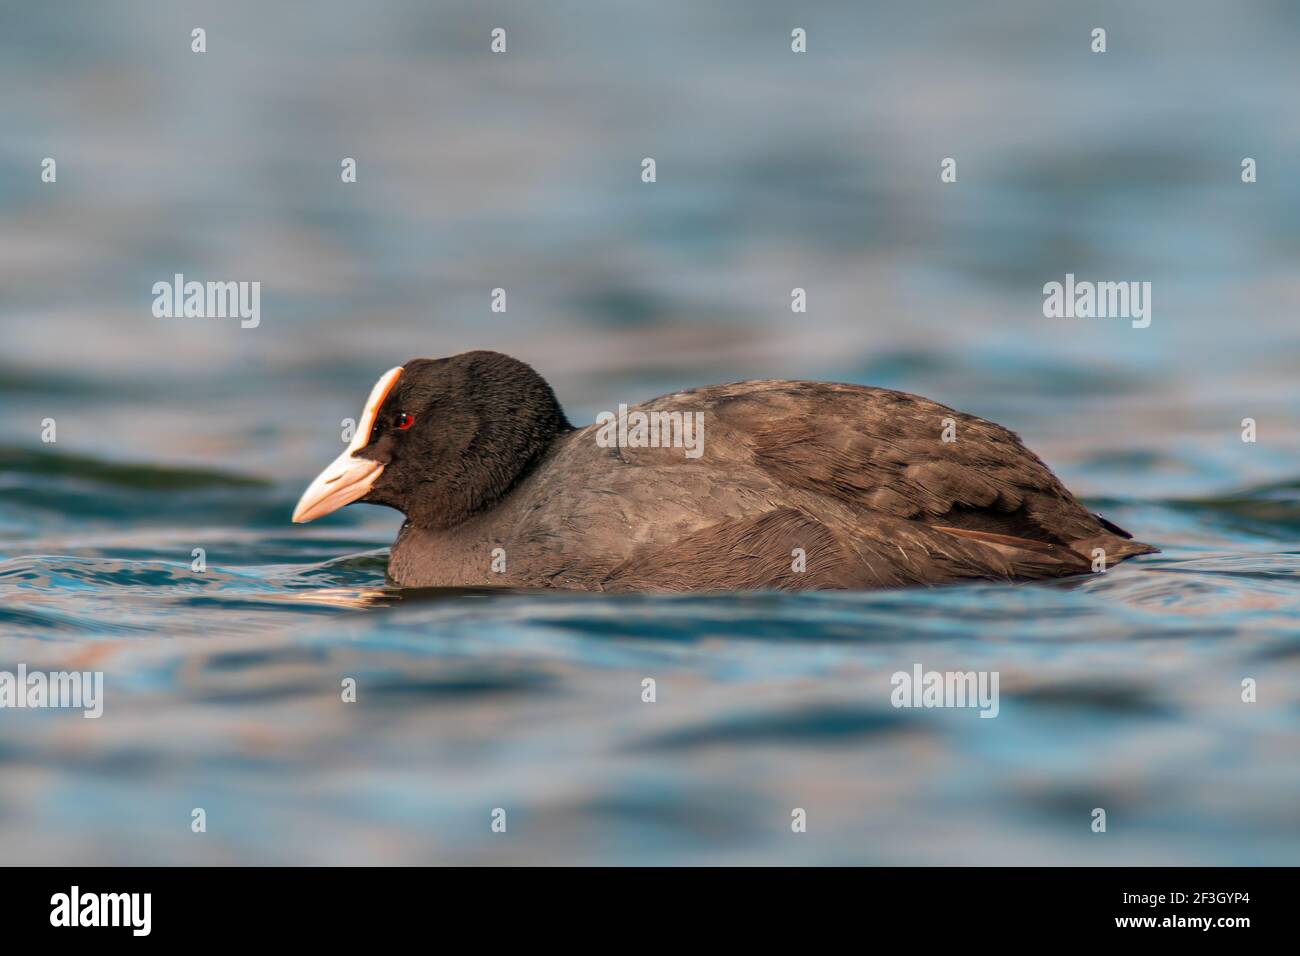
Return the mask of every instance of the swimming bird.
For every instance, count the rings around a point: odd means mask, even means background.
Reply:
[[[386,505],[406,515],[387,566],[390,580],[403,587],[478,586],[656,591],[859,589],[977,580],[1028,580],[1091,572],[1157,550],[1083,507],[1044,464],[1007,428],[915,395],[886,389],[830,382],[761,380],[703,387],[661,396],[579,429],[569,423],[550,385],[527,364],[498,352],[473,351],[451,357],[413,360],[386,372],[373,387],[351,444],[306,488],[292,519],[307,523],[355,501]]]

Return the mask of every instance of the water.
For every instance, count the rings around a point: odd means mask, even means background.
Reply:
[[[103,670],[106,713],[0,710],[0,861],[8,863],[1294,863],[1300,850],[1300,324],[1300,224],[1297,17],[1282,5],[1101,4],[1070,14],[1025,4],[817,5],[796,18],[779,3],[656,6],[319,4],[313,17],[256,4],[37,7],[7,14],[0,61],[0,668]],[[303,528],[287,522],[298,493],[340,447],[340,430],[380,371],[409,357],[496,347],[534,363],[553,383],[573,419],[684,386],[762,376],[843,379],[911,390],[1013,427],[1094,507],[1164,551],[1082,580],[873,593],[683,597],[394,591],[383,580],[396,515],[360,506]],[[173,275],[263,281],[263,324],[152,318],[150,286]],[[1041,285],[1065,275],[1154,283],[1153,323],[1043,319]],[[890,674],[922,667],[1000,672],[1000,715],[890,707]],[[1106,24],[1112,51],[1094,57],[1081,37]],[[508,57],[484,53],[493,25],[509,28]],[[810,54],[787,54],[791,25],[809,29]],[[790,321],[791,287],[808,288],[810,313]],[[958,158],[958,183],[938,185],[938,159]],[[358,158],[358,183],[338,183],[339,157]],[[188,52],[192,26],[208,27],[209,53]],[[57,185],[38,181],[41,157],[59,160]],[[1260,182],[1239,183],[1244,155],[1260,161]],[[487,312],[493,287],[509,289],[508,313]],[[657,157],[659,183],[638,182],[644,155]],[[790,832],[794,807],[808,811],[808,833]],[[507,810],[507,833],[490,832],[492,809]],[[193,808],[207,811],[207,833],[190,832]],[[1090,832],[1095,807],[1107,809],[1107,833]],[[1259,441],[1240,441],[1245,417],[1257,420]],[[1258,702],[1242,703],[1242,679],[1257,681]]]

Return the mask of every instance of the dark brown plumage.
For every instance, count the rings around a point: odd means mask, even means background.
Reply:
[[[1005,428],[914,395],[848,384],[788,381],[753,381],[688,390],[651,400],[628,411],[704,413],[703,452],[693,459],[679,447],[600,447],[598,425],[572,429],[544,380],[525,364],[494,352],[473,352],[447,359],[410,361],[380,400],[372,431],[352,459],[370,477],[358,500],[395,506],[409,517],[392,550],[388,574],[398,585],[552,587],[597,590],[695,590],[873,588],[977,579],[1035,579],[1090,572],[1099,548],[1107,565],[1155,550],[1083,508],[1042,462]],[[330,481],[328,468],[298,508],[309,519],[334,508],[309,507]],[[401,412],[415,417],[406,431],[394,426]]]

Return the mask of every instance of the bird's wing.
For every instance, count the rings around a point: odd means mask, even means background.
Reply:
[[[747,439],[755,465],[783,484],[832,498],[854,508],[941,528],[949,534],[1001,537],[1000,545],[1034,550],[1034,544],[1065,547],[1077,551],[1099,539],[1128,554],[1149,549],[1136,541],[1124,545],[1069,493],[1055,476],[1009,429],[915,395],[882,389],[826,383],[774,382],[755,388],[709,396],[712,416]]]

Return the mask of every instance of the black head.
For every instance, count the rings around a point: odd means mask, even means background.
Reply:
[[[309,521],[354,500],[385,505],[403,512],[413,526],[429,528],[450,527],[495,504],[535,465],[556,437],[572,429],[547,382],[528,365],[498,352],[476,351],[439,359],[414,359],[381,379],[366,410],[353,445],[311,485],[295,513],[295,520]]]

